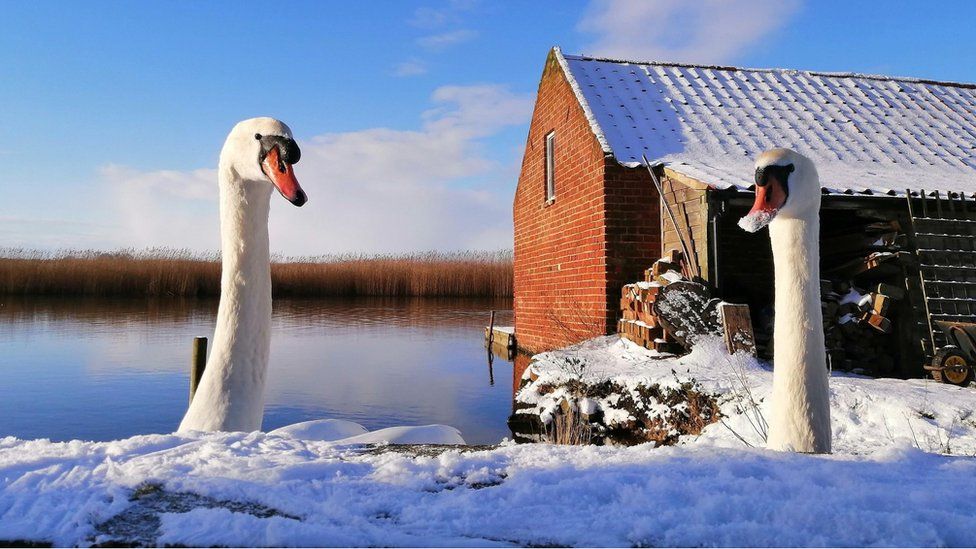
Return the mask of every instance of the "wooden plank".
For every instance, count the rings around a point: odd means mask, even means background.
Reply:
[[[861,318],[861,320],[876,330],[883,333],[891,333],[892,329],[891,322],[886,318],[872,312],[866,312]]]
[[[677,182],[685,186],[696,190],[703,191],[713,188],[708,184],[665,167],[664,172],[666,178]]]
[[[675,264],[679,264],[683,259],[683,255],[680,250],[674,249],[670,249],[665,255],[666,261]]]
[[[878,315],[886,317],[892,300],[890,297],[879,293],[870,294],[872,297],[872,305],[871,310]]]
[[[674,263],[662,261],[659,260],[653,264],[651,271],[652,275],[656,277],[660,276],[669,271],[675,271],[679,273],[682,273],[681,265],[678,263]]]
[[[487,327],[485,329],[485,340],[487,348],[500,347],[514,349],[516,346],[516,339],[514,333],[499,328]]]
[[[660,286],[653,286],[649,288],[642,288],[638,289],[637,294],[638,292],[639,301],[646,302],[653,302],[661,288]]]
[[[641,311],[636,312],[636,320],[640,321],[648,325],[649,327],[656,328],[660,326],[658,319],[653,313]]]
[[[752,327],[749,306],[744,304],[721,303],[719,307],[720,317],[722,319],[724,340],[730,354],[741,351],[752,355],[756,353],[755,339]]]

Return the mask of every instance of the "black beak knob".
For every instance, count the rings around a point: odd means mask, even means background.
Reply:
[[[755,184],[759,187],[765,187],[768,183],[768,178],[765,171],[765,167],[761,167],[756,169],[755,174]]]
[[[301,152],[299,147],[293,139],[281,136],[256,134],[254,138],[261,142],[261,151],[260,160],[263,161],[268,152],[272,147],[278,147],[280,161],[290,164],[295,164],[300,160]]]
[[[758,187],[765,187],[769,182],[770,177],[775,177],[782,185],[788,180],[789,174],[793,172],[795,168],[793,164],[789,164],[784,166],[772,165],[757,168],[755,172],[755,182]]]

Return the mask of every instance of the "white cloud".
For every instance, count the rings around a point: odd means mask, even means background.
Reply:
[[[413,16],[407,21],[411,25],[420,28],[431,29],[441,27],[451,23],[455,23],[463,12],[468,11],[477,5],[477,0],[450,0],[445,4],[438,8],[434,8],[427,6],[419,7],[415,10]]]
[[[417,59],[410,59],[396,65],[393,70],[393,76],[405,77],[421,75],[427,73],[428,69],[426,63]]]
[[[166,170],[145,172],[119,165],[108,165],[99,170],[102,181],[109,189],[101,195],[107,197],[114,209],[114,222],[122,228],[107,237],[117,247],[156,247],[187,248],[200,251],[214,250],[219,247],[217,196],[217,169],[201,169],[189,171]]]
[[[450,14],[448,10],[442,9],[437,9],[429,7],[420,7],[415,10],[413,15],[408,21],[409,24],[416,27],[428,29],[436,28],[445,25],[450,19]]]
[[[585,53],[598,56],[641,60],[710,63],[727,63],[763,38],[772,31],[786,24],[799,8],[798,0],[625,0],[592,0],[577,28],[581,31],[595,35],[593,41],[584,48]]]
[[[474,39],[478,34],[476,31],[468,29],[459,29],[457,30],[425,36],[417,39],[417,43],[422,47],[431,50],[442,50],[448,47]]]
[[[273,251],[289,255],[316,255],[332,253],[505,248],[511,247],[511,197],[517,175],[516,161],[500,162],[486,156],[482,140],[509,126],[526,123],[532,108],[532,97],[515,94],[500,85],[448,86],[437,89],[432,96],[433,107],[422,115],[418,130],[375,128],[351,132],[325,134],[301,141],[302,159],[295,172],[310,200],[300,209],[274,196],[270,224]],[[216,250],[218,228],[216,170],[142,172],[119,166],[106,166],[101,173],[114,198],[121,227],[119,246],[161,246]]]

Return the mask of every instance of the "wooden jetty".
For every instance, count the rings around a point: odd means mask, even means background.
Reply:
[[[495,327],[485,327],[485,341],[487,346],[493,349],[503,350],[514,353],[516,349],[516,343],[514,327],[507,327],[495,326]]]

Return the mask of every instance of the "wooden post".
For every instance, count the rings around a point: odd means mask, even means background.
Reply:
[[[488,360],[489,378],[490,386],[494,386],[493,371],[493,346],[494,332],[493,332],[495,316],[495,310],[491,310],[490,315],[490,320],[488,330],[488,335],[487,348]]]
[[[489,329],[488,346],[489,350],[491,349],[493,342],[494,335],[493,331],[495,316],[495,311],[491,309],[490,318]]]
[[[193,341],[190,380],[189,399],[191,403],[203,374],[206,366],[208,337],[195,337]]]

